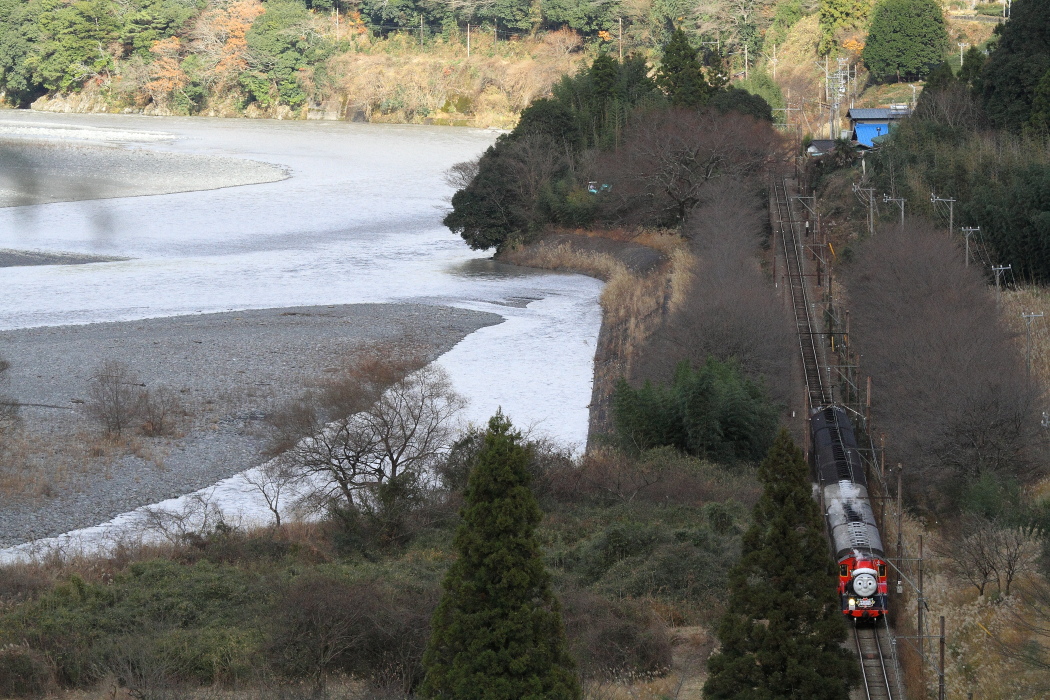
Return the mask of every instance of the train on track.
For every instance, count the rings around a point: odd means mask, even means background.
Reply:
[[[844,615],[857,621],[866,620],[876,621],[887,613],[887,564],[880,535],[868,495],[867,480],[852,425],[845,410],[838,406],[830,405],[814,409],[810,416],[811,444],[811,458],[818,498],[820,499],[838,568],[838,591]]]

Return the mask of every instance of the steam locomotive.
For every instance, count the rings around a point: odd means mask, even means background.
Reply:
[[[887,567],[881,539],[868,496],[866,477],[852,426],[844,409],[837,406],[825,406],[812,411],[810,421],[812,443],[811,458],[814,472],[816,495],[820,498],[838,567],[838,588],[843,614],[856,620],[876,619],[887,613]]]

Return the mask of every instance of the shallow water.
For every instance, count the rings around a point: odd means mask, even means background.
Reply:
[[[29,134],[32,138],[252,159],[286,168],[291,177],[278,182],[169,194],[0,208],[0,249],[120,256],[130,260],[79,265],[54,265],[0,268],[0,329],[124,320],[243,309],[368,302],[419,301],[496,312],[507,321],[472,334],[441,359],[457,389],[471,400],[467,417],[480,423],[501,406],[514,422],[578,447],[585,442],[594,352],[600,323],[599,282],[584,276],[535,272],[491,262],[486,252],[473,251],[440,224],[451,190],[441,176],[451,164],[476,156],[495,140],[495,132],[461,128],[99,115],[59,115],[0,110],[0,138]]]

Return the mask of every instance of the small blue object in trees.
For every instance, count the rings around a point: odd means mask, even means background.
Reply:
[[[587,188],[589,193],[595,194],[601,192],[607,192],[611,190],[611,185],[603,183],[599,186],[596,181],[589,181]]]

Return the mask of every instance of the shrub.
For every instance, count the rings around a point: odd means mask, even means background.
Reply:
[[[53,684],[51,669],[42,653],[23,646],[9,645],[0,647],[0,697],[37,697],[45,695]]]
[[[271,634],[268,652],[280,671],[292,678],[305,677],[320,685],[327,673],[341,672],[368,679],[375,686],[409,692],[421,679],[423,654],[429,634],[429,621],[437,602],[436,586],[387,582],[349,581],[318,573],[301,577],[289,585],[277,608],[278,612]]]
[[[644,604],[629,600],[612,601],[587,590],[570,589],[560,592],[567,635],[572,653],[584,678],[602,678],[661,673],[670,667],[672,661],[670,636],[666,627]]]
[[[659,522],[645,523],[636,521],[614,522],[582,540],[561,555],[562,569],[577,579],[581,585],[614,597],[654,597],[712,602],[724,597],[727,583],[726,572],[739,553],[738,515],[734,514],[731,523],[722,534],[707,526],[676,528]],[[738,505],[728,507],[731,512],[742,508]]]
[[[142,389],[143,385],[135,372],[125,363],[114,360],[107,360],[94,370],[90,377],[88,387],[88,401],[85,405],[88,415],[98,422],[106,433],[119,436],[134,425],[142,415],[144,397]]]

